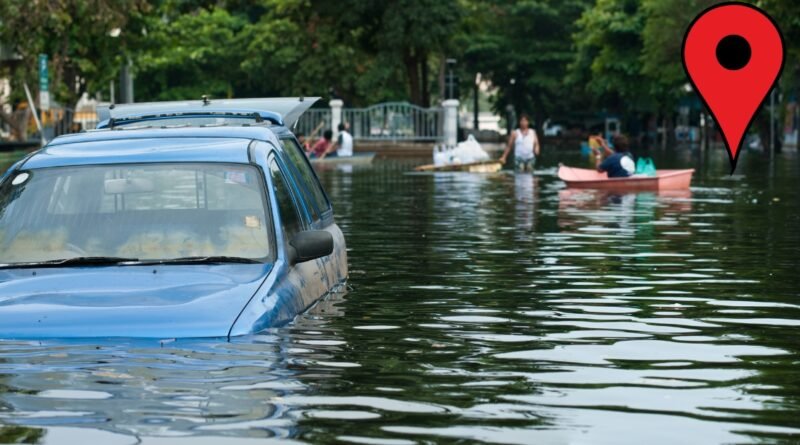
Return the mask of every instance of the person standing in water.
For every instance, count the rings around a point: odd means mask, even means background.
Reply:
[[[536,158],[540,153],[540,144],[536,133],[534,129],[530,128],[530,120],[526,114],[521,114],[519,121],[519,128],[512,133],[507,146],[503,154],[500,159],[500,162],[505,163],[512,147],[514,148],[514,155],[515,159],[514,163],[516,171],[529,171],[533,173]]]

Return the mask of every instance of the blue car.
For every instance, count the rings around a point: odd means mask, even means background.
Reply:
[[[15,164],[0,178],[0,338],[140,337],[145,338],[229,337],[250,334],[288,322],[321,298],[342,288],[348,275],[345,238],[334,220],[332,205],[293,134],[287,129],[316,99],[282,98],[135,104],[100,111],[103,129],[59,137]]]

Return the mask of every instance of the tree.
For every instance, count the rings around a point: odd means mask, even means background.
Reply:
[[[797,102],[800,91],[800,46],[796,42],[800,41],[800,3],[789,0],[761,0],[755,3],[761,7],[776,20],[782,32],[786,46],[786,53],[784,69],[779,84],[779,90],[782,94],[782,99],[778,105],[779,122],[785,114],[789,102],[793,100]],[[769,129],[768,113],[762,110],[758,124],[761,141],[768,141]],[[782,135],[781,131],[782,127],[779,123],[776,139],[776,151],[781,151],[782,143],[782,138],[777,136]]]
[[[162,5],[157,14],[150,15],[144,18],[144,25],[148,32],[139,39],[135,59],[137,94],[140,100],[174,100],[194,98],[199,99],[204,93],[213,97],[230,97],[234,95],[235,87],[242,77],[241,65],[243,52],[240,48],[244,44],[241,34],[247,23],[246,19],[232,14],[225,9],[200,7],[187,13],[171,10],[168,5]]]
[[[527,0],[515,2],[494,0],[469,2],[467,6],[467,16],[456,46],[465,48],[464,57],[472,79],[478,71],[498,89],[494,105],[496,111],[500,112],[509,104],[517,110],[532,114],[537,124],[541,125],[545,117],[567,112],[580,104],[580,97],[570,94],[570,87],[565,81],[568,66],[574,58],[572,41],[564,38],[574,32],[575,22],[588,6],[589,2],[585,0],[550,1],[546,0]]]
[[[576,50],[575,59],[571,66],[571,80],[574,84],[582,86],[590,97],[595,98],[595,103],[607,105],[609,109],[617,113],[646,109],[649,98],[647,82],[642,77],[643,66],[641,56],[644,49],[642,35],[645,19],[639,0],[598,0],[594,7],[586,11],[576,23],[578,30],[574,35]]]
[[[459,23],[461,11],[458,0],[398,0],[389,2],[381,0],[344,0],[336,3],[319,0],[313,3],[323,17],[331,18],[333,22],[333,31],[340,38],[363,50],[363,53],[379,63],[368,66],[372,76],[390,78],[399,65],[403,70],[407,84],[407,95],[412,103],[425,107],[431,104],[431,60],[437,56],[441,59]]]
[[[644,123],[659,114],[666,121],[667,135],[672,124],[672,118],[679,100],[688,96],[684,87],[688,81],[681,62],[681,47],[684,33],[695,16],[716,1],[712,0],[598,0],[594,7],[586,11],[578,22],[579,31],[574,36],[576,47],[575,61],[571,67],[571,80],[577,84],[585,86],[585,91],[598,107],[607,107],[612,112],[625,116],[630,129],[640,129],[639,123]]]
[[[694,18],[705,9],[717,2],[713,0],[642,0],[642,8],[645,18],[645,24],[642,30],[643,49],[641,54],[642,66],[641,73],[649,79],[649,94],[656,99],[658,111],[667,112],[674,110],[678,100],[686,94],[682,88],[688,81],[681,62],[681,54],[682,38]]]
[[[40,53],[49,54],[50,90],[56,100],[72,106],[80,95],[87,90],[98,90],[116,75],[126,49],[129,35],[138,32],[127,27],[130,16],[150,10],[146,0],[55,0],[44,2],[34,2],[27,0],[4,0],[0,5],[0,40],[6,42],[22,59],[11,71],[12,87],[19,95],[23,81],[33,85],[37,77],[37,58]],[[120,31],[118,37],[111,37],[116,29]]]

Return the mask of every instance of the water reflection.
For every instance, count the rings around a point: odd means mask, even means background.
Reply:
[[[278,441],[411,444],[455,441],[505,443],[726,443],[790,441],[799,434],[800,382],[795,378],[799,352],[795,332],[800,320],[796,273],[798,234],[785,223],[800,216],[800,205],[789,199],[798,178],[786,177],[774,191],[752,184],[753,179],[729,181],[701,172],[692,192],[620,194],[567,190],[548,170],[539,175],[410,175],[377,166],[371,169],[328,170],[322,178],[334,201],[338,221],[348,236],[352,291],[322,302],[290,325],[227,343],[217,340],[66,342],[1,342],[0,357],[0,442],[27,441],[122,443],[192,441]],[[773,206],[773,197],[782,197],[785,206]]]

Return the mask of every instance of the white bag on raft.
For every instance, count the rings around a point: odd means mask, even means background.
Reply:
[[[472,134],[466,140],[458,143],[456,147],[450,148],[442,146],[435,146],[433,154],[434,162],[435,166],[447,165],[464,164],[479,162],[489,160],[490,156],[480,145]]]

